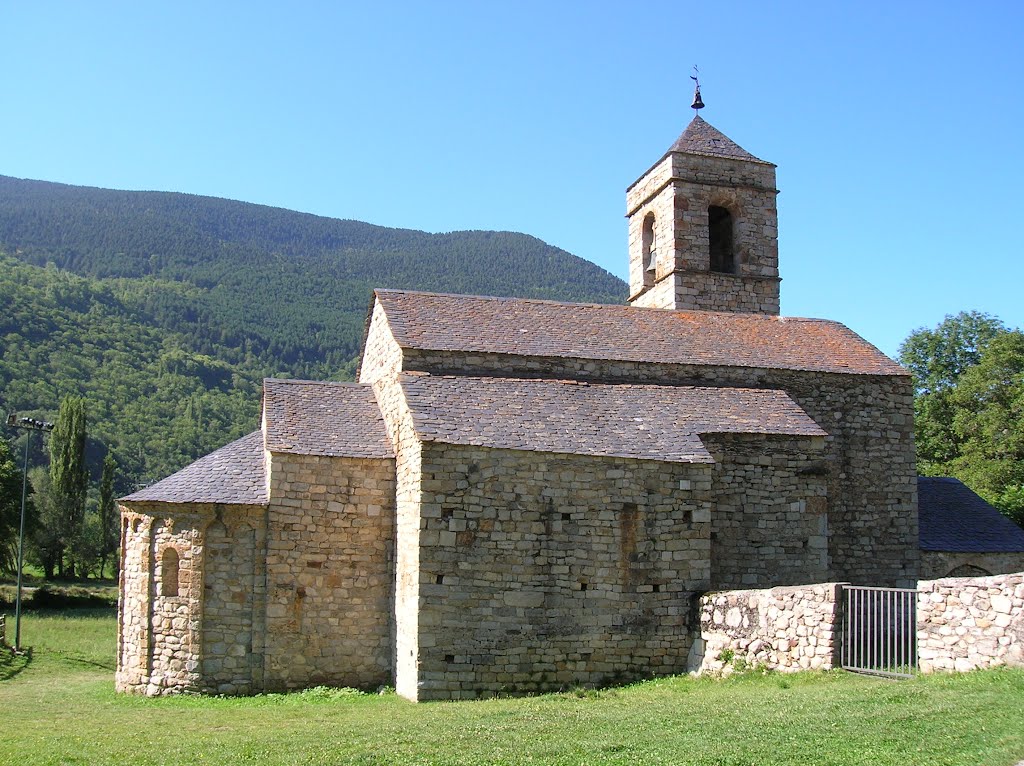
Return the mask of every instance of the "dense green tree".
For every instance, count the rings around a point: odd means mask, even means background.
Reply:
[[[1007,330],[1003,322],[997,318],[980,312],[972,311],[947,316],[935,329],[919,328],[910,334],[899,348],[899,360],[914,376],[915,387],[918,393],[932,393],[953,387],[965,371],[980,362],[982,351],[989,341]]]
[[[983,349],[978,363],[964,372],[953,390],[952,401],[955,409],[953,428],[959,440],[959,454],[950,462],[956,474],[988,500],[1024,526],[1023,501],[1024,491],[1024,332],[1012,331],[995,336]]]
[[[57,537],[59,544],[58,569],[60,576],[75,576],[75,553],[79,548],[84,528],[86,499],[88,488],[88,474],[85,461],[87,420],[85,400],[76,396],[66,396],[61,402],[54,429],[50,437],[50,490],[52,502],[57,511]]]
[[[15,572],[17,565],[17,550],[21,519],[21,504],[23,485],[23,474],[6,441],[0,438],[0,572]],[[30,530],[31,524],[26,523]]]
[[[117,464],[112,454],[108,452],[104,458],[99,491],[98,516],[100,531],[100,541],[99,554],[101,576],[105,571],[108,558],[117,551],[119,543],[119,524],[114,487]]]
[[[34,501],[36,513],[36,523],[32,529],[28,547],[27,558],[42,569],[46,579],[53,579],[57,572],[63,549],[60,537],[60,526],[61,522],[60,511],[53,501],[49,472],[46,467],[38,466],[29,469],[29,481],[35,490]]]
[[[921,329],[912,333],[900,348],[900,361],[913,372],[915,384],[915,425],[919,472],[924,474],[956,476],[1015,521],[1024,525],[1024,333],[1008,330],[999,319],[976,312],[967,312],[947,317],[935,330]]]
[[[911,333],[899,349],[899,361],[913,373],[915,389],[915,432],[919,469],[928,476],[950,471],[947,465],[959,455],[960,437],[953,427],[956,406],[952,400],[954,388],[965,371],[979,363],[983,349],[994,337],[1007,331],[1000,319],[978,312],[962,312],[954,316],[949,314],[935,329],[921,328]]]
[[[70,547],[71,554],[70,558],[74,563],[78,577],[86,578],[92,575],[101,575],[100,561],[103,542],[103,532],[99,515],[96,508],[86,508],[82,524]]]

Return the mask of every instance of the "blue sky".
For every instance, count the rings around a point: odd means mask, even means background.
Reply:
[[[1,3],[0,174],[110,188],[166,190],[225,197],[390,226],[428,230],[495,229],[527,232],[626,277],[625,188],[661,156],[691,119],[692,65],[700,66],[706,119],[752,153],[778,165],[783,314],[839,319],[892,356],[907,333],[965,309],[989,312],[1012,326],[1024,326],[1022,227],[1024,204],[1024,4],[1017,2],[646,2],[295,2],[8,2]]]

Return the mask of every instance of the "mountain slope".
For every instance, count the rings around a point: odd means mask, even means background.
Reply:
[[[112,446],[125,470],[137,480],[155,479],[256,426],[259,382],[267,374],[330,380],[351,377],[373,286],[600,302],[623,302],[626,284],[593,264],[524,234],[479,231],[432,234],[327,218],[241,202],[174,193],[117,191],[0,177],[0,303],[7,309],[0,325],[0,408],[53,414],[61,396],[75,391],[90,399],[94,433]]]

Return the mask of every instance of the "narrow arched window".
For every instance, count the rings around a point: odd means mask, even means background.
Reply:
[[[176,549],[172,547],[168,547],[164,551],[161,558],[161,596],[179,597],[179,589],[179,581],[180,559],[179,555]]]
[[[654,213],[648,213],[643,220],[642,233],[642,255],[645,286],[653,284],[657,265],[657,236],[655,224],[655,217]]]
[[[708,209],[708,222],[710,261],[710,270],[714,272],[731,274],[735,272],[735,262],[733,246],[733,217],[729,210],[723,207],[711,205]]]

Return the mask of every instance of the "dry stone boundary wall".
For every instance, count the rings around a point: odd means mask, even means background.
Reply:
[[[767,589],[712,592],[700,597],[698,604],[700,634],[691,648],[688,669],[694,673],[727,672],[737,666],[758,666],[780,671],[838,668],[842,623],[842,582],[813,585]],[[1024,666],[1024,572],[990,577],[945,579],[918,583],[917,626],[919,666],[920,672],[953,671],[960,672],[1003,665]]]
[[[694,642],[687,668],[692,672],[701,673],[726,671],[734,667],[733,663],[761,666],[780,671],[834,668],[837,632],[840,625],[839,606],[842,585],[837,582],[817,585],[708,593],[699,599],[700,638]]]
[[[1024,572],[1006,575],[975,578],[952,578],[920,582],[918,601],[918,649],[921,672],[944,671],[965,671],[1002,665],[1024,666]]]

